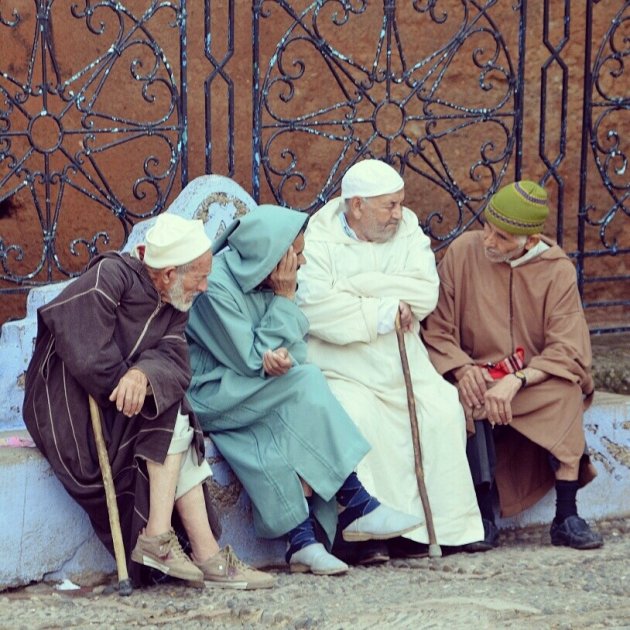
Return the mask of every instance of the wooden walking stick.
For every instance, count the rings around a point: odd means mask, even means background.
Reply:
[[[128,596],[133,592],[132,584],[128,576],[124,546],[122,536],[116,496],[110,464],[103,435],[99,408],[93,397],[89,394],[89,401],[90,413],[100,468],[103,480],[104,488],[116,563],[119,583],[119,595]]]
[[[429,539],[429,557],[442,557],[441,548],[437,543],[431,510],[425,484],[422,463],[422,455],[419,434],[415,400],[404,339],[404,334],[401,327],[400,312],[396,314],[395,326],[407,396],[407,402],[411,427],[415,464],[415,470],[419,494],[426,519]]]

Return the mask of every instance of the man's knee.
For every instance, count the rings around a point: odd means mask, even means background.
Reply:
[[[301,401],[311,400],[315,402],[323,396],[328,390],[327,382],[323,374],[319,368],[312,364],[303,364],[292,368],[288,373],[293,381],[291,385],[295,392],[296,397]]]

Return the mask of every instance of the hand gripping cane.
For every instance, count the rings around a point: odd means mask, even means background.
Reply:
[[[398,311],[395,322],[395,326],[407,396],[407,402],[411,427],[415,464],[415,471],[419,493],[426,520],[429,539],[429,557],[442,557],[441,548],[437,543],[431,510],[426,489],[422,464],[422,457],[413,387],[411,380],[407,355],[405,347],[404,334],[401,328],[400,313]]]
[[[132,592],[132,584],[128,576],[124,546],[122,536],[117,502],[111,469],[103,435],[99,408],[93,397],[89,394],[89,401],[90,413],[101,473],[103,480],[104,488],[116,563],[119,583],[119,595],[128,597]]]

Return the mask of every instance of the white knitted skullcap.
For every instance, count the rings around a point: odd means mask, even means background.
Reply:
[[[355,164],[347,171],[342,180],[341,195],[343,199],[348,199],[356,196],[361,197],[373,197],[398,192],[404,188],[404,181],[396,170],[384,162],[374,159],[366,159]]]
[[[145,239],[144,263],[150,267],[157,269],[163,269],[167,267],[184,265],[193,261],[208,251],[212,243],[205,233],[203,220],[189,220],[173,214],[165,213],[159,215],[155,223],[147,232]]]

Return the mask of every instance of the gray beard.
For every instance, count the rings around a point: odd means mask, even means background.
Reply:
[[[185,299],[184,294],[183,283],[178,279],[168,292],[169,302],[177,311],[186,312],[192,307],[193,299],[187,300]]]
[[[523,253],[523,249],[519,247],[511,251],[504,254],[500,254],[496,256],[490,255],[484,247],[484,253],[486,257],[490,262],[495,263],[507,263],[520,257]]]

